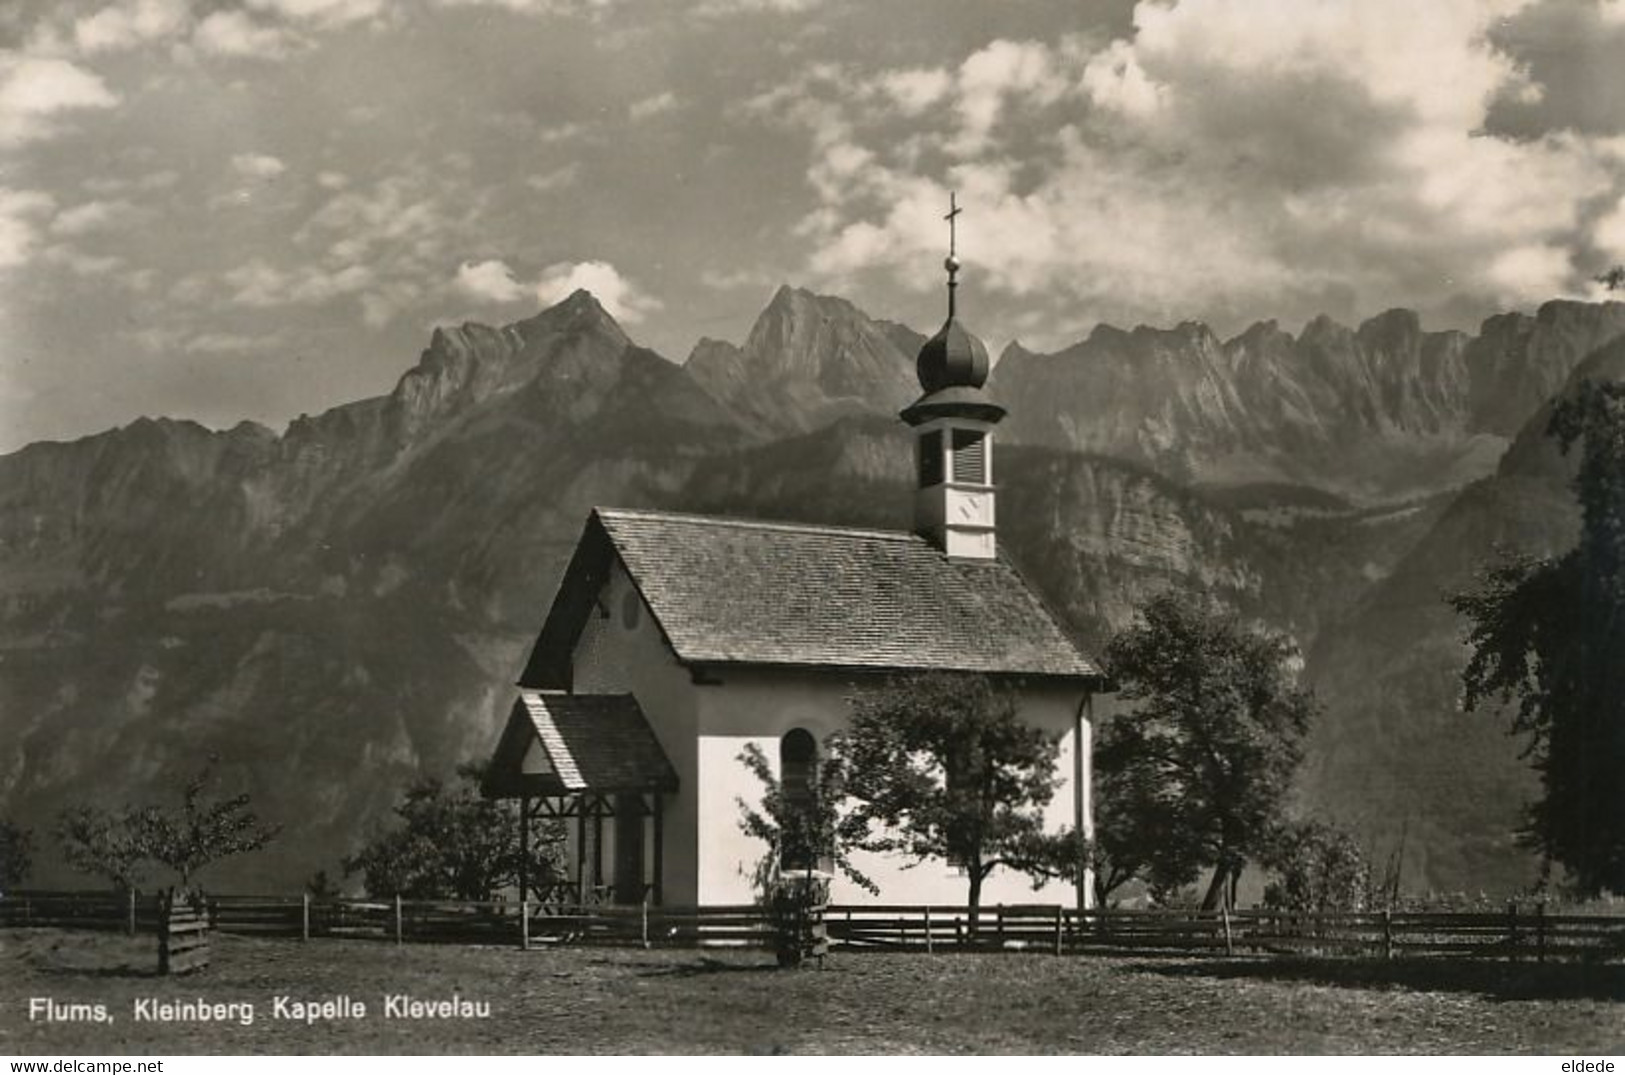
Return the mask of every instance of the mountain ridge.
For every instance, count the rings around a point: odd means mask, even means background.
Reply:
[[[218,883],[288,886],[319,867],[332,871],[411,781],[487,751],[510,702],[509,687],[591,505],[609,503],[906,528],[910,521],[911,442],[895,411],[913,397],[913,329],[869,317],[849,301],[783,287],[741,344],[718,342],[697,371],[642,348],[585,292],[513,325],[442,327],[389,392],[294,420],[281,434],[247,422],[219,432],[185,420],[147,419],[72,442],[41,442],[0,457],[0,811],[42,827],[92,779],[107,802],[150,800],[166,778],[215,750],[225,759],[224,776],[297,834],[262,856],[221,866]],[[1447,457],[1383,438],[1397,417],[1422,430],[1477,407],[1504,423],[1542,383],[1583,360],[1577,349],[1613,326],[1617,310],[1543,311],[1498,322],[1477,361],[1494,374],[1468,403],[1470,338],[1425,333],[1414,313],[1392,310],[1353,329],[1317,318],[1296,338],[1265,321],[1247,328],[1234,355],[1203,325],[1095,331],[1103,349],[1151,355],[1152,389],[1180,402],[1158,427],[1121,423],[1095,447],[1000,438],[1001,541],[1085,643],[1096,647],[1152,591],[1195,589],[1297,637],[1324,683],[1377,682],[1372,653],[1346,624],[1409,576],[1446,575],[1417,553],[1450,515],[1449,493],[1372,508],[1303,484],[1198,486],[1167,463],[1205,440],[1213,414],[1234,425],[1235,449],[1266,460],[1325,444],[1319,419],[1340,391],[1365,393],[1347,428],[1371,434],[1341,445],[1340,465],[1374,474]],[[1341,707],[1305,786],[1306,803],[1348,803],[1344,757],[1387,758],[1362,740],[1361,711]],[[1116,403],[1035,371],[1024,383],[1007,370],[1013,423],[1024,407],[1110,428]],[[1305,336],[1326,374],[1272,399],[1264,390]],[[1473,459],[1439,481],[1448,488],[1492,474],[1497,461]],[[1408,743],[1416,758],[1441,758],[1452,729],[1435,721],[1431,740]],[[1210,389],[1181,397],[1191,367],[1215,376]],[[1443,396],[1392,383],[1414,369]],[[1446,881],[1480,861],[1438,859]],[[1436,679],[1448,655],[1422,645]],[[1458,817],[1482,836],[1485,813]],[[1538,479],[1549,498],[1561,476]],[[1417,774],[1394,762],[1394,779]]]

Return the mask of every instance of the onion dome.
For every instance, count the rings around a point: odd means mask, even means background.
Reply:
[[[922,346],[917,358],[916,371],[924,395],[900,414],[912,426],[937,417],[962,417],[997,423],[1006,412],[982,391],[991,369],[987,348],[956,319],[957,274],[961,263],[951,254],[943,263],[948,275],[948,317],[938,332]]]
[[[949,315],[941,328],[920,350],[917,360],[917,376],[923,390],[929,394],[951,387],[981,388],[985,384],[990,368],[989,356],[983,343],[964,328],[956,318],[954,298],[957,282],[954,277],[960,265],[956,259],[950,258],[944,263],[949,272]]]

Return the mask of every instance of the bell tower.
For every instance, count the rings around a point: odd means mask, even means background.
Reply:
[[[924,344],[917,358],[917,375],[924,394],[900,414],[915,433],[916,453],[915,530],[952,558],[989,559],[996,558],[995,506],[992,473],[992,432],[1006,412],[982,391],[991,366],[985,346],[958,322],[956,307],[957,278],[956,221],[962,211],[952,193],[947,220],[950,230],[950,252],[944,263],[948,276],[948,316],[938,333]]]

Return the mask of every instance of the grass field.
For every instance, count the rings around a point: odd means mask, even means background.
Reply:
[[[50,931],[0,932],[0,1054],[442,1052],[1135,1053],[1618,1053],[1625,1050],[1625,966],[1601,966],[1075,957],[1016,954],[942,955],[835,953],[822,970],[779,971],[762,952],[565,948],[544,951],[332,941],[309,943],[217,937],[212,967],[181,980],[155,977],[152,939]],[[254,1002],[253,1025],[135,1022],[134,1002],[142,997]],[[440,999],[454,993],[491,1004],[489,1019],[451,1020],[382,1018],[384,993]],[[309,1025],[270,1017],[277,994],[320,1000],[346,994],[369,1008],[365,1019]],[[30,997],[106,1005],[114,1021],[104,1024],[29,1022]]]

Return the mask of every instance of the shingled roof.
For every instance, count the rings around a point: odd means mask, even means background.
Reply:
[[[1008,560],[976,561],[950,559],[923,538],[909,533],[781,523],[648,511],[598,509],[592,514],[522,681],[535,686],[566,687],[569,654],[613,557],[618,557],[645,600],[679,660],[692,665],[816,666],[862,670],[943,670],[1094,679],[1099,676]]]
[[[677,790],[678,778],[635,699],[630,694],[578,695],[522,689],[498,746],[485,787],[487,795],[557,795],[585,791],[604,793]],[[540,743],[551,772],[523,773],[524,755],[533,741]]]

